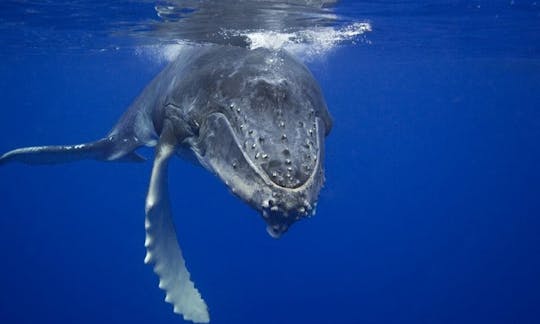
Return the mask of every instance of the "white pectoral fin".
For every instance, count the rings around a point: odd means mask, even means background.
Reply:
[[[185,320],[190,320],[197,323],[208,323],[210,319],[207,306],[201,295],[192,282],[178,243],[172,217],[167,187],[167,166],[169,158],[174,154],[174,145],[164,143],[160,140],[156,152],[149,189],[146,201],[146,214],[145,225],[146,235],[145,246],[147,250],[145,263],[154,263],[154,271],[159,277],[159,288],[165,290],[166,294],[165,301],[173,305],[175,313],[182,314]]]

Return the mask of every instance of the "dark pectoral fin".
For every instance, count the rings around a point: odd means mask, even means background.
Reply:
[[[207,306],[191,279],[178,243],[172,217],[167,185],[167,167],[170,157],[174,154],[175,148],[174,143],[166,143],[166,132],[163,133],[156,149],[156,155],[153,167],[149,189],[146,201],[146,217],[145,222],[146,236],[145,245],[147,252],[145,263],[154,263],[154,271],[159,277],[159,287],[166,292],[165,301],[173,305],[175,313],[182,314],[184,319],[199,323],[209,323],[209,316]]]
[[[0,157],[0,164],[4,164],[10,162],[19,162],[29,164],[51,164],[62,163],[87,159],[92,159],[110,161],[118,161],[141,162],[146,160],[134,151],[139,145],[135,145],[129,142],[124,142],[106,138],[93,142],[74,145],[52,146],[40,146],[19,148],[8,152]]]

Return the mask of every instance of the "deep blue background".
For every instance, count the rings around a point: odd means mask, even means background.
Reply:
[[[447,51],[404,47],[398,52],[377,44],[389,34],[374,28],[370,44],[343,47],[309,65],[322,86],[336,125],[327,140],[326,181],[316,217],[296,224],[281,240],[273,240],[265,233],[263,221],[207,171],[180,160],[171,164],[170,185],[178,233],[192,276],[209,305],[213,323],[540,323],[540,54],[527,38],[513,56],[512,47],[496,53],[453,41]],[[87,161],[73,164],[38,167],[11,164],[0,169],[0,323],[181,323],[181,319],[172,313],[150,267],[144,265],[144,200],[151,164],[102,163]],[[128,49],[112,53],[74,54],[56,52],[3,54],[0,66],[0,152],[26,145],[73,143],[95,139],[105,134],[136,95],[162,67]],[[151,149],[142,152],[151,158]]]

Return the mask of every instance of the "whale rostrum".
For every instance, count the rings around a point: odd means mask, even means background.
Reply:
[[[159,277],[159,287],[166,292],[165,300],[173,305],[175,313],[182,314],[184,319],[206,324],[210,319],[207,306],[191,279],[178,243],[171,211],[167,183],[167,167],[171,157],[177,155],[190,158],[218,176],[234,194],[258,211],[266,223],[268,233],[276,238],[288,230],[293,223],[315,213],[318,196],[324,181],[324,140],[333,125],[319,85],[306,66],[284,50],[256,49],[228,46],[206,45],[186,48],[140,94],[107,136],[97,141],[74,145],[42,146],[19,148],[0,156],[0,166],[14,161],[29,164],[53,164],[88,159],[111,161],[142,162],[146,160],[135,151],[142,146],[155,146],[155,155],[145,207],[146,254],[145,263],[153,264],[154,271]]]

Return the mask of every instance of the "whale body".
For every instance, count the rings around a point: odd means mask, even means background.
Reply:
[[[0,157],[0,166],[14,161],[29,164],[62,163],[84,159],[137,162],[146,160],[135,151],[142,146],[155,146],[155,155],[145,208],[146,254],[145,262],[153,265],[155,273],[159,276],[159,287],[167,293],[165,300],[174,306],[174,312],[182,315],[187,320],[204,323],[210,320],[207,306],[191,279],[178,243],[172,217],[167,186],[167,168],[170,158],[175,155],[190,159],[217,175],[234,194],[258,211],[267,225],[267,232],[276,239],[296,221],[314,214],[319,193],[323,185],[324,140],[333,125],[319,85],[306,66],[284,50],[257,49],[251,50],[244,47],[208,45],[192,47],[183,51],[145,88],[106,136],[94,142],[72,145],[37,146],[14,149]]]

